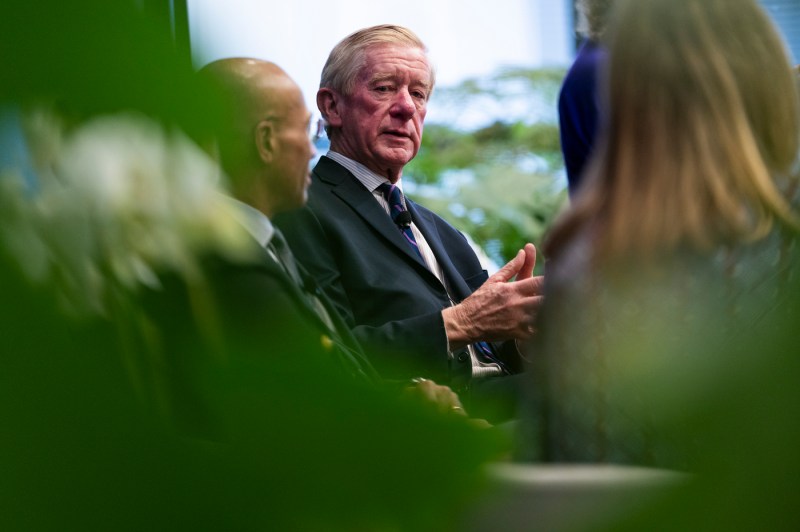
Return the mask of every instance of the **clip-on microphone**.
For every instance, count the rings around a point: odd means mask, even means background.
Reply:
[[[401,228],[405,228],[410,227],[412,219],[410,213],[406,210],[407,211],[402,211],[397,214],[394,221]]]

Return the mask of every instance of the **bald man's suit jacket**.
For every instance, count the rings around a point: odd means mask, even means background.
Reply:
[[[249,412],[269,426],[295,423],[285,417],[302,416],[300,406],[314,396],[329,404],[333,416],[340,413],[331,398],[359,387],[377,389],[381,381],[350,331],[321,292],[317,295],[328,310],[334,325],[333,330],[322,320],[305,293],[260,246],[250,260],[231,260],[215,254],[202,259],[202,284],[187,285],[182,276],[162,275],[160,289],[145,294],[145,308],[162,335],[165,370],[178,421],[188,432],[216,436],[221,423],[227,430],[246,434],[250,430],[244,422],[238,426],[233,422],[248,418],[242,412]],[[306,278],[307,289],[315,290],[311,280]]]
[[[282,230],[294,253],[334,304],[354,332],[378,371],[386,378],[425,376],[459,389],[468,382],[471,371],[471,360],[465,348],[449,355],[441,310],[452,305],[444,286],[403,238],[398,228],[369,191],[346,169],[327,157],[322,157],[313,172],[307,207],[276,217],[275,222]],[[464,236],[439,216],[408,199],[407,206],[414,222],[429,244],[438,260],[455,303],[461,302],[489,278]],[[515,371],[520,365],[514,348],[513,354],[503,359]]]
[[[365,358],[360,346],[336,311],[333,305],[316,285],[312,277],[298,264],[298,269],[304,285],[299,287],[264,250],[259,247],[256,257],[250,262],[235,263],[217,258],[206,270],[213,281],[211,285],[224,329],[238,335],[251,335],[255,346],[265,347],[264,342],[271,344],[269,352],[278,359],[315,358],[337,367],[338,371],[365,382],[374,380],[376,375],[371,365]],[[327,311],[333,326],[329,327],[314,308],[311,296],[315,297]]]

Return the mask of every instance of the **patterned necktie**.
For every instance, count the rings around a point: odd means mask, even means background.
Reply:
[[[422,256],[415,238],[411,229],[411,217],[404,204],[402,191],[394,184],[383,183],[378,188],[386,200],[389,206],[389,210],[392,220],[398,227],[409,245],[417,254],[421,259]]]

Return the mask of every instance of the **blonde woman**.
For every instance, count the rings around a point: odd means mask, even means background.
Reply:
[[[608,128],[570,210],[557,221],[546,244],[546,293],[536,349],[532,349],[534,387],[531,455],[544,460],[612,462],[692,468],[704,445],[702,409],[718,399],[728,376],[756,367],[759,359],[737,348],[790,303],[788,288],[797,262],[797,179],[790,176],[798,154],[798,100],[792,72],[783,44],[766,15],[754,0],[629,0],[618,3],[609,32],[609,61],[607,77]]]

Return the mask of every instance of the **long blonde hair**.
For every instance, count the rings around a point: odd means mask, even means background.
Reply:
[[[553,257],[579,229],[591,230],[595,259],[631,256],[647,259],[682,248],[708,252],[721,244],[752,241],[767,235],[776,221],[797,230],[799,221],[774,180],[788,176],[799,151],[800,121],[796,88],[784,45],[769,19],[754,0],[621,0],[616,7],[609,30],[610,61],[606,75],[608,117],[598,151],[589,166],[585,187],[551,231],[544,250]]]

